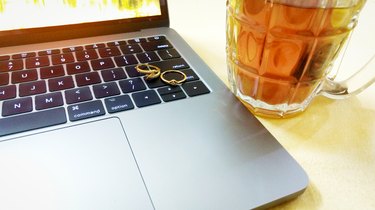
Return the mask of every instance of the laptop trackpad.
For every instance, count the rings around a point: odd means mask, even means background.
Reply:
[[[92,123],[84,124],[64,129],[57,130],[10,141],[0,142],[0,194],[1,200],[0,205],[1,209],[126,209],[154,209],[147,193],[120,122],[116,117]]]

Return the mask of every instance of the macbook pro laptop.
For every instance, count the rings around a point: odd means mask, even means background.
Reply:
[[[244,106],[233,95],[224,84],[173,29],[169,28],[167,0],[128,0],[110,1],[66,0],[42,1],[8,0],[0,3],[0,209],[77,209],[81,210],[90,209],[161,209],[243,209],[266,208],[292,198],[303,192],[309,182],[305,172],[278,142]],[[159,77],[149,80],[136,69],[141,64],[156,66],[162,72],[174,70],[164,75],[165,82]],[[167,84],[174,79],[182,84]]]

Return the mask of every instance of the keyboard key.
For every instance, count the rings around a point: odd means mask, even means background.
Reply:
[[[41,95],[37,95],[35,98],[35,106],[36,110],[39,110],[51,108],[61,106],[64,104],[63,99],[61,92],[53,92],[55,93],[50,93]]]
[[[146,91],[145,91],[134,93],[132,95],[134,101],[137,107],[143,107],[156,104],[161,103],[161,101],[155,90],[148,90]]]
[[[110,82],[112,83],[107,83],[103,84],[95,85],[93,87],[94,94],[96,98],[102,98],[117,95],[121,94],[120,93],[120,91],[116,83],[114,82]]]
[[[81,61],[83,62],[79,62],[66,64],[67,73],[70,75],[75,74],[81,73],[90,72],[91,70],[87,61]]]
[[[110,113],[114,113],[127,110],[134,109],[134,107],[133,103],[131,99],[128,95],[124,95],[120,96],[108,98],[105,99],[105,104],[108,112]]]
[[[67,104],[71,104],[85,101],[92,100],[93,98],[89,87],[81,87],[83,88],[79,88],[68,90],[65,91],[65,96],[66,102]]]
[[[45,81],[34,81],[36,82],[24,83],[20,84],[19,87],[19,95],[20,97],[33,95],[45,93],[46,91],[46,86]]]
[[[166,49],[168,50],[163,50],[157,51],[158,55],[164,60],[176,58],[180,58],[181,57],[179,53],[174,49]]]
[[[33,108],[32,103],[32,98],[30,97],[26,97],[28,98],[22,98],[10,100],[8,101],[4,101],[2,107],[2,115],[3,117],[22,113],[31,112]]]
[[[81,46],[77,46],[73,47],[64,48],[61,50],[65,53],[74,52],[80,51],[83,51],[84,48]]]
[[[123,92],[124,93],[128,93],[138,91],[147,89],[144,83],[141,78],[134,78],[132,79],[123,80],[119,81],[119,84]]]
[[[96,84],[101,82],[100,76],[99,76],[98,72],[88,72],[90,73],[80,74],[79,74],[75,76],[77,84],[77,86],[85,86],[93,84]]]
[[[6,72],[11,71],[22,70],[23,68],[23,60],[11,60],[9,61],[1,61],[0,64],[0,72]]]
[[[173,48],[173,47],[169,41],[165,40],[159,40],[157,41],[145,42],[141,43],[142,48],[146,51],[152,51],[168,49]]]
[[[68,106],[68,112],[69,120],[71,121],[75,121],[89,118],[104,115],[105,113],[105,111],[102,102],[100,100],[89,102]]]
[[[182,87],[185,91],[190,97],[205,94],[210,92],[210,91],[204,84],[202,81],[193,81],[195,82],[190,82],[182,84]]]
[[[97,59],[98,57],[98,55],[96,51],[92,49],[91,50],[79,51],[75,53],[76,55],[77,61],[84,61],[88,60]]]
[[[16,54],[12,55],[12,59],[19,59],[26,58],[35,57],[36,55],[36,53],[34,52],[27,52],[29,53],[24,53]]]
[[[93,60],[91,62],[92,68],[95,70],[100,70],[105,69],[114,68],[115,66],[111,58],[103,58],[105,59],[101,59]]]
[[[103,43],[99,43],[95,44],[87,45],[85,47],[86,50],[91,49],[95,49],[104,48],[105,46],[105,44]]]
[[[100,48],[99,51],[99,55],[102,57],[109,57],[121,55],[121,53],[119,49],[115,46],[114,47],[104,48]]]
[[[146,38],[150,41],[155,41],[164,40],[167,38],[164,36],[155,36],[151,37]]]
[[[117,80],[124,79],[126,78],[126,75],[123,69],[121,68],[114,68],[116,69],[105,70],[101,71],[101,72],[103,79],[105,82]]]
[[[155,52],[144,52],[146,53],[142,53],[136,54],[136,55],[138,59],[141,63],[148,63],[153,62],[160,61],[160,59]]]
[[[147,42],[146,38],[134,38],[136,39],[131,39],[127,41],[129,44],[141,43],[146,42]]]
[[[58,49],[49,49],[51,50],[46,50],[38,52],[39,57],[40,56],[51,55],[56,54],[60,54],[60,50]]]
[[[70,76],[67,76],[63,77],[55,78],[48,80],[49,91],[57,91],[67,89],[75,87],[74,86],[73,78]]]
[[[10,85],[8,86],[0,86],[0,101],[2,100],[11,99],[16,97],[16,85]]]
[[[126,71],[130,78],[131,77],[139,77],[143,75],[141,74],[136,70],[136,66],[129,66],[125,68]]]
[[[59,66],[53,66],[40,68],[40,74],[42,79],[46,79],[50,78],[63,76],[65,75],[64,68],[62,65],[57,65]]]
[[[41,57],[37,57],[27,58],[26,61],[26,68],[29,69],[37,68],[46,66],[50,65],[50,62],[48,57],[47,56],[43,56]]]
[[[115,62],[116,62],[117,66],[124,66],[137,64],[138,62],[134,55],[130,54],[130,55],[119,56],[114,58]]]
[[[109,42],[108,41],[107,46],[116,46],[125,45],[128,43],[126,41],[122,40],[123,41],[119,41]]]
[[[149,88],[152,89],[168,85],[159,78],[156,78],[151,80],[146,80],[146,83]]]
[[[31,130],[55,125],[62,124],[67,122],[66,116],[64,108],[57,108],[59,109],[54,109],[36,112],[31,113],[17,116],[0,119],[0,136],[3,136]]]
[[[37,72],[34,68],[33,70],[27,70],[12,72],[11,79],[13,84],[26,82],[33,81],[37,80],[38,78]]]
[[[163,101],[167,102],[176,100],[186,98],[186,96],[185,94],[180,87],[181,86],[174,86],[172,87],[167,87],[161,88],[157,90],[163,100]]]
[[[8,85],[9,83],[9,74],[7,73],[1,73],[0,76],[0,86],[4,85]]]
[[[74,62],[74,58],[72,53],[66,53],[64,54],[52,55],[52,61],[53,65],[63,64],[70,63]]]
[[[173,59],[157,62],[151,64],[157,66],[163,71],[170,70],[179,70],[189,68],[189,66],[184,59],[180,58],[176,58],[178,59]]]
[[[182,70],[183,74],[184,72],[187,77],[187,80],[185,81],[189,82],[192,81],[199,80],[199,78],[196,74],[192,69],[188,69],[186,70]]]
[[[143,51],[139,45],[137,44],[132,44],[128,45],[120,46],[120,48],[124,55],[125,54],[130,54],[139,53]]]

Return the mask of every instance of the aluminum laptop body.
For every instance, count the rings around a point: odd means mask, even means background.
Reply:
[[[142,18],[121,19],[62,26],[37,27],[30,29],[15,29],[0,31],[0,55],[8,62],[17,54],[25,52],[39,52],[51,49],[62,49],[73,46],[85,46],[97,43],[111,43],[124,40],[128,43],[134,39],[144,38],[149,40],[155,37],[165,37],[186,63],[186,68],[192,69],[205,89],[206,93],[195,96],[189,96],[183,87],[184,98],[179,100],[165,101],[158,88],[156,92],[160,103],[143,107],[135,104],[135,94],[122,91],[115,96],[107,97],[95,97],[85,102],[74,104],[67,104],[66,91],[77,88],[78,76],[74,75],[74,87],[62,90],[63,105],[46,109],[44,120],[54,120],[59,117],[67,118],[65,122],[45,127],[42,120],[30,114],[40,112],[33,106],[31,111],[4,117],[6,102],[21,98],[19,90],[24,83],[13,82],[13,71],[0,73],[8,76],[9,82],[0,86],[0,91],[6,87],[14,85],[17,92],[15,98],[0,100],[0,155],[0,209],[161,209],[243,209],[266,208],[295,197],[304,191],[309,181],[304,171],[288,153],[248,110],[237,100],[225,85],[174,30],[168,27],[169,23],[166,0],[159,0],[161,14]],[[135,107],[123,111],[109,110],[110,98],[128,95]],[[95,102],[102,104],[101,114],[90,117],[91,111],[70,116],[81,104]],[[48,86],[43,93],[28,96],[34,105],[40,95],[55,93]],[[64,116],[51,115],[51,109],[59,109]],[[104,70],[98,71],[102,82],[106,84],[103,80]],[[121,80],[113,80],[111,84],[120,85]],[[94,85],[88,85],[89,91],[94,91]],[[65,73],[69,64],[62,64]],[[39,80],[41,68],[36,67]],[[146,83],[144,76],[139,78],[142,82]],[[147,86],[144,91],[148,91],[151,87]],[[25,116],[30,116],[30,123]],[[130,77],[127,72],[125,80]],[[192,89],[200,87],[192,85]],[[47,85],[51,79],[46,79]],[[118,106],[113,109],[125,107]]]

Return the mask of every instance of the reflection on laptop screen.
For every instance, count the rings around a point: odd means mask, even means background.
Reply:
[[[159,0],[8,0],[4,1],[0,0],[0,31],[7,30],[22,29],[40,27],[65,25],[69,24],[88,23],[98,21],[104,21],[128,18],[145,17],[161,15],[161,12]]]

